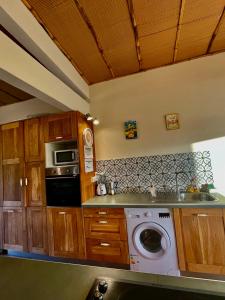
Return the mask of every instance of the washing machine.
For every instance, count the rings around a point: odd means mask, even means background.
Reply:
[[[179,272],[175,235],[173,221],[172,210],[165,208],[125,208],[126,219],[127,221],[128,239],[130,258],[130,266],[131,270],[139,272],[177,276],[180,276],[180,270]]]

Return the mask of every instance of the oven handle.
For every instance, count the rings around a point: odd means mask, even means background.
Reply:
[[[55,179],[53,180],[58,179],[75,179],[78,175],[78,174],[74,176],[66,176],[62,177],[58,176],[54,177],[47,177],[44,179],[48,180],[52,180]]]

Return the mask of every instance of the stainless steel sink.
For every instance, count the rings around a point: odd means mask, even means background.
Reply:
[[[210,194],[202,192],[194,193],[180,192],[178,197],[178,201],[181,202],[193,202],[210,201],[216,201],[217,199],[213,196]]]

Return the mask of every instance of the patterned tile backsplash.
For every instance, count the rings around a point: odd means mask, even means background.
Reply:
[[[139,192],[147,192],[152,183],[158,191],[176,191],[176,180],[179,187],[185,189],[194,176],[198,185],[206,183],[213,183],[213,177],[210,153],[208,150],[203,152],[180,153],[176,154],[162,155],[139,157],[110,160],[103,160],[97,161],[97,172],[105,174],[107,182],[112,181],[117,182],[116,193]]]

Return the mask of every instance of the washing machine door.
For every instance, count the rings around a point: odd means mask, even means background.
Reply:
[[[154,222],[145,222],[143,223],[138,225],[135,229],[133,233],[133,242],[136,249],[139,253],[141,255],[144,257],[151,259],[158,259],[165,255],[170,247],[171,243],[170,238],[166,230],[160,225]]]

